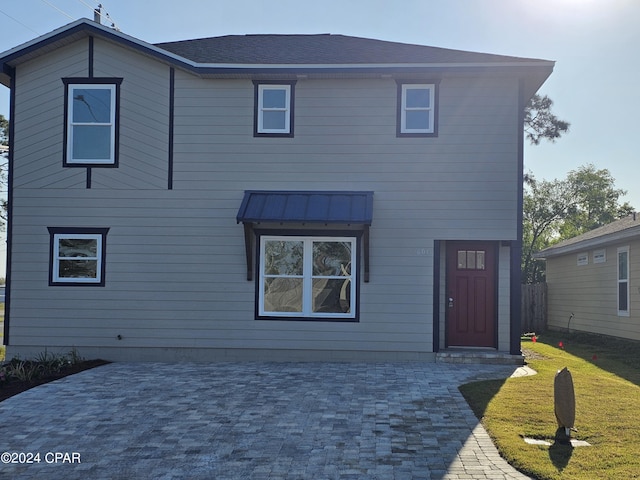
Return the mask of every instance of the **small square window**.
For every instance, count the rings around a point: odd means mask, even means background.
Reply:
[[[60,228],[50,227],[50,285],[85,285],[104,286],[104,270],[106,239],[108,229],[86,229]]]
[[[436,96],[437,84],[420,84],[398,83],[398,130],[397,132],[398,136],[436,136]]]
[[[119,97],[119,86],[122,79],[106,79],[87,78],[83,79],[63,79],[65,86],[65,137],[64,166],[104,166],[113,167],[117,166],[118,156],[118,136],[119,128],[118,119]]]
[[[593,263],[596,264],[602,263],[606,263],[606,251],[607,250],[603,249],[601,250],[597,250],[593,252]]]
[[[293,136],[293,113],[294,83],[278,84],[255,82],[255,90],[256,94],[255,103],[254,134],[257,136]]]

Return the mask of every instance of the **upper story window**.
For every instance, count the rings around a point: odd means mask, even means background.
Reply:
[[[105,251],[108,228],[65,228],[49,227],[51,260],[50,273],[50,285],[85,285],[104,286],[105,282],[104,275]]]
[[[397,131],[398,136],[435,136],[437,133],[437,119],[436,96],[437,84],[433,83],[427,84],[398,83],[398,108]]]
[[[65,86],[65,143],[64,166],[103,166],[116,167],[118,162],[118,134],[119,86],[122,79],[104,79],[91,78],[87,79],[63,79]]]
[[[257,136],[293,136],[293,119],[294,97],[294,82],[282,83],[273,83],[255,82],[255,107],[254,134]]]

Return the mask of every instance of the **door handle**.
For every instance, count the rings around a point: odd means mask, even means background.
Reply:
[[[453,308],[454,304],[454,299],[451,297],[449,297],[448,302],[448,306],[449,308]]]

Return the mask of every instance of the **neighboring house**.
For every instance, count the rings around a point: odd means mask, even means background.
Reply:
[[[520,269],[524,106],[552,71],[554,62],[451,50],[335,35],[238,35],[152,45],[87,20],[80,20],[0,55],[0,81],[11,88],[11,166],[7,317],[5,335],[8,357],[75,347],[85,356],[132,360],[223,359],[430,360],[447,347],[468,346],[519,356]]]
[[[546,259],[547,305],[548,328],[554,329],[582,331],[640,340],[640,215],[634,214],[570,239],[561,242],[534,255],[538,259]]]

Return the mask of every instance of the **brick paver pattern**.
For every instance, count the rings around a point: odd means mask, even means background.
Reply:
[[[483,378],[507,378],[516,367],[489,365],[455,365],[435,363],[247,363],[114,363],[43,385],[0,403],[0,452],[40,453],[40,464],[0,464],[0,477],[26,479],[284,479],[527,479],[504,461],[458,391],[459,384]],[[55,453],[79,453],[80,463],[48,463]]]

